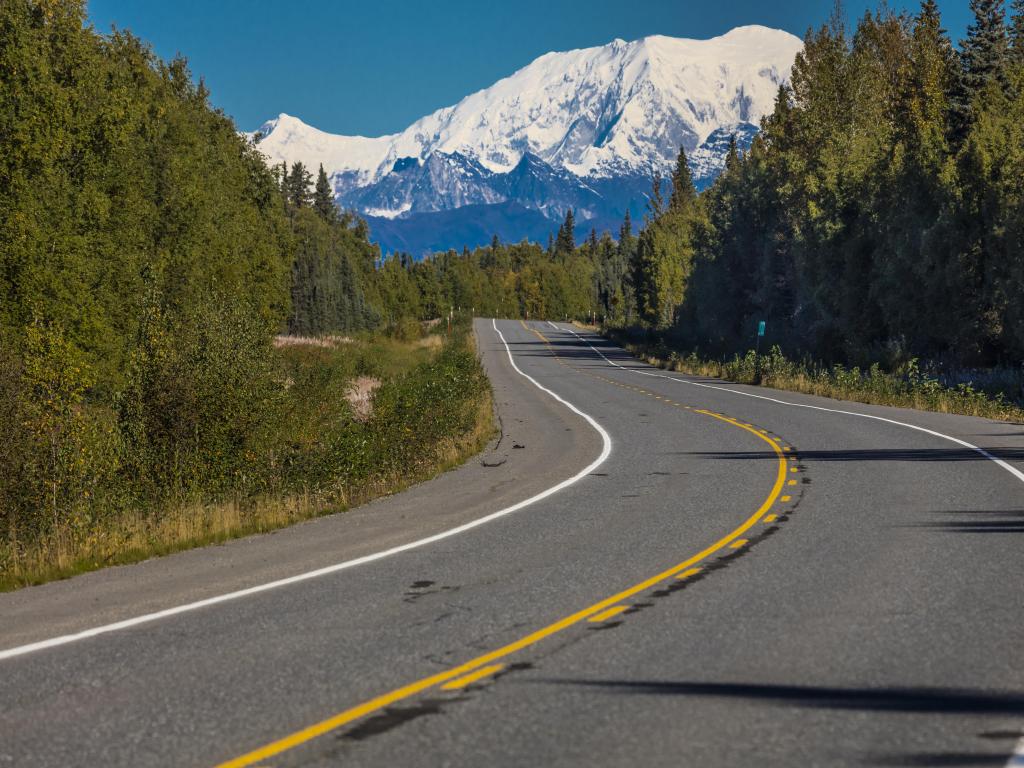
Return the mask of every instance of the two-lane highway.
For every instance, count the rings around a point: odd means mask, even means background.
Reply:
[[[23,765],[724,765],[1008,765],[1024,723],[1023,592],[1024,481],[1018,476],[1024,445],[1020,425],[857,405],[670,374],[642,365],[605,341],[563,324],[477,321],[477,335],[502,418],[503,438],[487,457],[392,499],[286,531],[0,596],[0,764]]]

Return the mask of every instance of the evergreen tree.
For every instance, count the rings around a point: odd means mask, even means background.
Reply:
[[[575,251],[575,223],[573,210],[570,208],[567,212],[563,223],[560,227],[554,243],[554,255],[564,257],[570,255]]]
[[[311,175],[300,161],[296,161],[292,166],[287,178],[286,187],[286,197],[288,204],[292,210],[302,209],[310,206],[312,199],[310,188],[312,181]]]
[[[1024,0],[1012,0],[1011,5],[1012,14],[1010,23],[1009,36],[1011,59],[1015,65],[1019,67],[1024,66]]]
[[[632,224],[631,215],[629,210],[627,207],[619,233],[619,240],[620,244],[624,241],[631,240],[633,236],[632,233]]]
[[[680,147],[672,178],[672,190],[669,205],[670,210],[679,211],[694,204],[697,198],[697,194],[694,184],[684,148]],[[730,140],[730,150],[735,152],[735,135],[731,135]]]
[[[954,129],[958,139],[963,140],[974,118],[975,103],[979,99],[990,98],[985,92],[992,86],[1004,91],[1008,88],[1007,66],[1009,50],[1003,0],[970,0],[970,8],[974,18],[967,30],[967,36],[961,46],[961,72],[955,93],[954,108],[956,119]]]
[[[662,179],[660,174],[656,173],[652,181],[652,190],[647,200],[647,209],[648,213],[645,216],[645,221],[657,219],[663,213],[664,207],[664,200],[662,192]]]
[[[624,323],[631,323],[636,321],[636,297],[635,278],[638,268],[636,261],[636,240],[632,231],[632,221],[630,212],[627,207],[619,233],[619,239],[617,249],[617,268],[620,275],[620,286],[621,296],[620,307],[616,317],[618,321]]]
[[[313,206],[316,211],[325,221],[330,222],[334,221],[337,217],[337,208],[331,186],[322,164],[319,167],[318,176],[313,197]]]

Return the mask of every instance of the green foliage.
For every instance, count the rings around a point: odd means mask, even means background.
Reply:
[[[767,320],[771,340],[801,355],[843,363],[870,364],[891,349],[957,366],[996,365],[1024,358],[1020,308],[1024,299],[1024,239],[1020,238],[1021,180],[1024,176],[1022,67],[1007,57],[1001,4],[982,0],[971,4],[977,18],[959,58],[943,31],[936,3],[926,0],[915,17],[884,11],[864,16],[851,36],[838,19],[808,35],[794,65],[791,89],[783,89],[748,154],[730,153],[724,172],[700,200],[707,222],[695,229],[693,267],[673,334],[674,343],[725,354],[748,345],[758,320]],[[644,317],[651,326],[661,320],[648,312]],[[969,104],[967,121],[958,104]]]
[[[326,217],[316,209],[300,209],[293,212],[292,221],[295,248],[291,284],[291,314],[288,321],[288,332],[299,335],[317,335],[371,328],[379,322],[378,313],[368,301],[363,287],[369,278],[365,265],[375,260],[376,250],[350,226],[351,218]]]
[[[329,222],[334,221],[337,216],[337,207],[334,198],[334,194],[322,164],[320,164],[313,199],[313,207],[323,220]]]
[[[693,269],[695,236],[703,224],[703,209],[699,203],[686,160],[685,152],[681,148],[672,181],[673,187],[668,207],[663,207],[659,178],[655,179],[648,215],[633,254],[633,282],[637,311],[641,320],[651,327],[666,328],[674,322]]]
[[[688,374],[714,377],[745,384],[758,384],[780,389],[866,403],[897,406],[1007,420],[1024,420],[1024,407],[1008,400],[1003,393],[1009,391],[1024,392],[1024,379],[1020,370],[999,372],[1001,380],[991,388],[979,387],[969,381],[952,381],[952,376],[922,371],[916,359],[910,359],[893,371],[885,371],[877,361],[865,369],[838,364],[824,365],[808,359],[797,361],[786,357],[778,346],[773,346],[767,354],[757,355],[754,350],[724,358],[705,358],[693,350],[684,356],[660,343],[653,345],[634,342],[629,334],[616,332],[612,335],[626,347],[654,364]],[[975,372],[962,372],[967,376],[974,378]]]
[[[554,255],[564,257],[573,253],[576,249],[575,238],[575,219],[573,209],[568,209],[563,223],[559,228],[557,235],[554,242]]]
[[[301,162],[297,161],[283,178],[283,185],[282,189],[288,209],[291,213],[309,207],[312,203],[313,199],[310,189],[312,178],[310,173]]]
[[[121,446],[110,411],[86,407],[84,395],[93,382],[93,374],[83,354],[75,349],[60,326],[35,320],[24,331],[24,348],[18,357],[9,349],[0,349],[0,424],[6,437],[0,452],[4,476],[0,485],[0,533],[11,542],[30,541],[43,535],[83,533],[101,516],[117,506],[120,500],[110,487],[119,469]]]
[[[126,341],[134,337],[145,283],[158,287],[172,304],[184,306],[212,287],[250,297],[268,319],[283,320],[288,306],[286,238],[273,190],[273,178],[257,154],[237,134],[231,121],[208,106],[205,87],[193,83],[184,61],[160,62],[141,41],[124,32],[101,37],[83,25],[83,4],[74,0],[14,0],[0,4],[0,243],[0,329],[15,334],[35,316],[61,324],[68,339],[96,369],[97,385],[108,392],[118,384],[125,359]]]
[[[230,301],[222,295],[214,295],[186,312],[167,313],[157,301],[149,306],[129,363],[126,387],[118,402],[120,426],[126,441],[126,466],[141,498],[198,498],[232,492],[251,493],[262,489],[261,464],[278,426],[285,386],[264,320],[246,302]]]
[[[454,430],[478,426],[482,373],[465,340],[435,358],[433,342],[421,342],[420,314],[436,317],[451,301],[468,306],[483,288],[483,278],[460,263],[442,271],[406,263],[381,267],[364,222],[338,213],[323,169],[312,192],[309,173],[299,164],[272,170],[223,114],[210,107],[206,90],[180,59],[164,63],[129,33],[97,34],[87,26],[81,0],[16,0],[0,4],[0,260],[0,528],[0,572],[9,573],[33,551],[38,562],[55,563],[68,552],[103,552],[120,557],[132,531],[159,529],[171,509],[232,499],[246,503],[319,485],[334,490],[346,473],[381,481],[397,457],[419,452],[421,469],[443,460],[422,441],[457,440]],[[285,326],[311,336],[376,327],[384,313],[395,336],[415,343],[377,339],[301,365],[273,348],[273,336]],[[383,408],[365,424],[354,419],[347,399],[353,375],[383,377]],[[424,440],[410,439],[399,419],[414,425]],[[323,455],[324,439],[335,447]]]

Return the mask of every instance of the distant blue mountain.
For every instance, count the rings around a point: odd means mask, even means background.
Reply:
[[[507,174],[497,174],[453,156],[435,157],[422,166],[408,164],[384,178],[379,190],[372,187],[361,189],[356,209],[386,205],[391,195],[414,200],[414,211],[395,217],[364,216],[370,226],[372,241],[379,243],[384,254],[404,252],[420,257],[438,251],[487,245],[496,234],[504,242],[518,242],[525,239],[543,244],[557,231],[570,207],[576,212],[576,235],[578,242],[593,229],[600,235],[607,230],[616,238],[627,209],[636,223],[642,221],[654,177],[631,175],[608,178],[583,179],[557,170],[533,155],[525,154],[519,164]],[[718,175],[733,135],[740,151],[748,150],[758,129],[753,126],[740,126],[737,131],[715,131],[689,162],[698,191],[706,188]],[[422,210],[426,205],[452,204],[444,197],[453,195],[482,201],[434,210]]]

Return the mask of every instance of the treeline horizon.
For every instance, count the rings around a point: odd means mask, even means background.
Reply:
[[[669,187],[656,178],[638,234],[627,219],[617,239],[593,232],[579,248],[572,241],[573,211],[547,249],[535,244],[493,245],[438,254],[415,264],[402,253],[388,260],[422,271],[482,273],[461,304],[500,313],[600,318],[612,325],[648,329],[682,347],[722,356],[750,347],[759,321],[766,320],[769,340],[792,354],[854,364],[892,363],[921,356],[953,366],[1018,365],[1024,356],[1024,1],[1013,0],[1011,16],[997,0],[970,0],[974,18],[959,51],[944,31],[936,3],[926,0],[915,15],[883,9],[866,13],[850,31],[837,13],[828,25],[809,31],[788,85],[782,87],[748,153],[731,148],[722,174],[704,194],[696,194],[682,151]]]
[[[654,181],[645,219],[576,242],[573,211],[547,246],[524,242],[444,252],[419,262],[402,255],[382,260],[364,221],[336,209],[326,177],[298,166],[273,169],[209,98],[182,58],[165,62],[129,33],[97,34],[87,23],[83,0],[12,0],[0,4],[0,427],[0,530],[30,535],[59,529],[94,536],[98,519],[112,510],[156,509],[168,499],[246,497],[273,487],[301,487],[308,458],[288,436],[301,429],[294,379],[272,342],[277,333],[321,335],[366,331],[416,338],[424,321],[458,310],[505,317],[593,318],[714,357],[749,349],[759,320],[786,355],[857,364],[927,358],[957,366],[1020,365],[1024,344],[1024,0],[1014,0],[1010,17],[996,0],[970,0],[975,19],[959,52],[951,43],[932,0],[912,15],[883,10],[865,15],[851,32],[838,19],[811,33],[749,153],[731,151],[719,180],[698,196],[682,151],[671,179]],[[354,369],[341,365],[309,379],[308,401],[341,388]],[[430,391],[441,367],[417,373],[401,396]],[[467,397],[477,391],[476,370],[457,355],[448,362],[465,379]]]
[[[202,304],[241,300],[269,330],[310,335],[399,326],[444,315],[453,307],[511,316],[596,317],[611,324],[653,329],[710,353],[727,353],[747,344],[758,321],[766,320],[772,339],[798,353],[845,361],[912,353],[980,366],[1024,357],[1024,192],[1024,0],[1014,0],[1010,18],[997,0],[970,0],[975,19],[959,52],[943,30],[937,5],[927,0],[915,15],[884,10],[865,14],[851,33],[837,17],[806,36],[805,45],[749,153],[731,149],[722,174],[704,194],[695,193],[683,151],[670,180],[654,179],[643,222],[626,221],[615,235],[593,232],[577,245],[573,210],[546,247],[526,241],[439,253],[419,261],[403,253],[382,259],[364,220],[336,208],[322,167],[316,181],[302,165],[267,168],[257,148],[240,138],[229,119],[209,105],[203,82],[194,83],[183,58],[161,63],[145,44],[125,32],[99,35],[86,26],[80,0],[18,1],[3,8],[9,18],[5,93],[12,108],[0,113],[1,141],[0,235],[5,238],[0,334],[15,340],[30,323],[55,323],[111,387],[121,384],[133,338],[154,307],[173,315]]]

